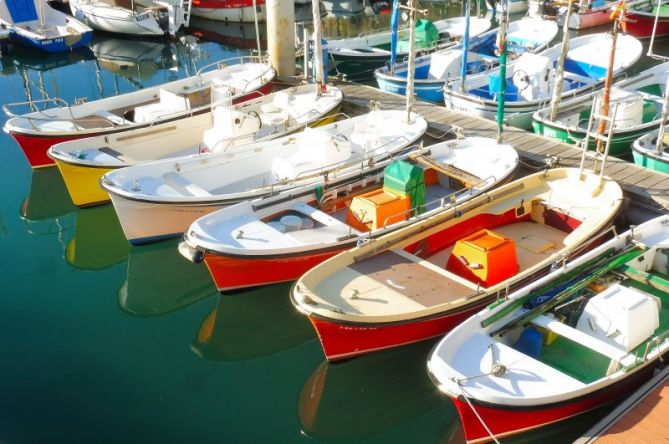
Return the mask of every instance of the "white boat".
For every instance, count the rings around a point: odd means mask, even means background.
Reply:
[[[265,0],[192,0],[192,15],[198,17],[227,22],[254,22],[257,16],[258,21],[266,21],[266,7]]]
[[[335,87],[327,87],[322,91],[311,85],[302,85],[263,96],[234,106],[230,103],[221,102],[209,113],[200,114],[163,125],[152,126],[148,131],[142,128],[115,134],[72,140],[53,145],[47,153],[56,163],[61,172],[71,198],[76,206],[88,206],[107,202],[110,198],[97,184],[105,173],[116,169],[158,160],[200,153],[230,151],[247,144],[270,140],[300,130],[309,125],[319,125],[327,122],[328,116],[337,110],[343,98],[342,91]]]
[[[569,29],[579,30],[598,26],[610,23],[611,10],[620,4],[620,0],[611,1],[599,0],[588,0],[581,2],[575,1],[574,6],[575,10],[571,13],[569,20]],[[528,0],[529,16],[553,17],[561,27],[566,19],[567,6],[567,2],[556,0]]]
[[[187,258],[196,261],[204,259],[219,291],[293,280],[324,260],[355,245],[359,237],[372,238],[400,228],[459,204],[509,179],[518,164],[518,155],[510,145],[497,144],[494,140],[480,137],[467,138],[443,142],[427,147],[421,155],[410,154],[407,160],[396,160],[385,169],[352,184],[324,189],[321,197],[317,199],[311,189],[304,191],[297,190],[230,206],[209,214],[195,221],[185,233],[180,249]],[[281,220],[296,221],[296,215],[300,218],[298,229],[287,229]],[[267,271],[258,274],[259,268]]]
[[[109,194],[127,238],[134,245],[181,235],[194,220],[222,207],[243,201],[302,187],[320,188],[326,183],[334,183],[354,178],[374,168],[377,163],[388,159],[405,151],[426,131],[427,123],[423,117],[413,114],[408,123],[406,111],[373,111],[367,114],[313,129],[307,128],[304,132],[266,142],[248,145],[243,149],[198,155],[134,166],[110,172],[102,178],[101,185]]]
[[[113,33],[146,36],[160,36],[167,34],[174,36],[181,26],[188,26],[188,18],[182,1],[175,3],[159,1],[147,6],[143,6],[133,0],[70,0],[69,4],[72,11],[72,15],[94,29]]]
[[[464,42],[446,49],[434,52],[416,59],[415,70],[414,90],[418,98],[432,102],[439,103],[443,102],[443,89],[447,81],[460,78]],[[558,33],[558,28],[555,22],[536,18],[526,18],[509,23],[507,34],[507,48],[509,60],[527,52],[538,52],[546,48]],[[486,71],[495,66],[499,63],[497,39],[500,28],[496,28],[470,39],[468,43],[467,72],[471,74]],[[408,63],[397,63],[392,74],[389,67],[381,67],[374,72],[379,88],[386,91],[404,95],[406,90]]]
[[[51,7],[46,0],[5,0],[0,3],[0,27],[9,31],[10,39],[23,45],[49,52],[60,52],[84,46],[91,40],[93,30],[75,18],[68,15]]]
[[[665,362],[669,353],[669,287],[666,252],[669,247],[669,217],[664,215],[639,225],[609,241],[481,311],[454,329],[436,345],[427,361],[428,372],[437,386],[452,399],[460,415],[467,442],[487,442],[555,423],[601,406],[610,405],[628,396],[654,375],[654,371]]]
[[[531,128],[533,113],[550,102],[554,88],[555,74],[562,49],[561,42],[538,54],[524,54],[506,66],[506,88],[504,96],[504,119],[509,125],[527,129]],[[612,38],[609,33],[598,33],[576,37],[571,40],[564,66],[564,76],[561,99],[568,99],[603,87],[607,72],[611,50]],[[500,90],[499,67],[484,73],[467,77],[462,91],[460,81],[455,80],[448,83],[443,94],[446,107],[453,110],[491,119],[496,117],[498,110],[498,97]],[[612,76],[620,76],[641,57],[643,49],[641,42],[633,36],[619,35],[616,41],[614,66]]]
[[[72,139],[117,133],[139,128],[150,130],[158,125],[186,118],[202,113],[209,113],[218,100],[231,100],[236,103],[270,92],[275,72],[269,63],[256,57],[244,57],[219,62],[203,68],[196,75],[172,82],[98,100],[70,105],[60,99],[50,99],[46,101],[5,104],[2,109],[10,116],[3,129],[10,134],[22,148],[32,167],[51,166],[53,162],[46,154],[47,149],[53,144]],[[24,109],[31,104],[40,110],[18,115],[14,114],[16,109]],[[56,107],[42,110],[46,103]]]

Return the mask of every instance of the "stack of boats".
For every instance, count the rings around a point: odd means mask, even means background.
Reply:
[[[58,105],[22,114],[15,110],[32,103],[5,105],[10,117],[5,126],[34,168],[57,164],[74,204],[83,208],[111,201],[126,239],[135,246],[181,236],[178,250],[187,260],[205,265],[220,292],[291,281],[290,301],[313,325],[328,361],[337,361],[442,336],[429,358],[427,368],[437,387],[454,399],[468,441],[494,439],[549,424],[619,399],[649,378],[656,364],[669,354],[667,313],[669,285],[669,217],[660,217],[619,235],[609,230],[623,202],[622,189],[599,169],[555,168],[515,179],[518,156],[513,147],[486,138],[454,135],[428,147],[419,142],[429,126],[424,117],[412,111],[375,109],[350,119],[338,112],[344,96],[339,88],[318,83],[273,90],[274,71],[265,60],[245,58],[214,65],[189,78],[93,102],[69,105],[56,100],[36,105]],[[509,26],[508,40],[513,59],[502,79],[495,50],[498,31],[481,32],[467,52],[459,43],[433,52],[418,61],[417,96],[446,103],[451,108],[491,117],[504,81],[508,123],[575,143],[584,138],[605,80],[610,48],[615,57],[607,75],[617,77],[641,56],[641,44],[632,36],[619,36],[615,45],[606,33],[574,38],[565,56],[563,86],[552,81],[561,52],[559,45],[546,49],[558,31],[554,22],[528,18]],[[609,94],[614,105],[615,153],[634,142],[635,153],[646,149],[662,157],[669,142],[663,133],[669,111],[667,63],[619,82]],[[385,36],[350,44],[328,43],[339,70],[348,62],[361,75],[386,60]],[[375,74],[381,87],[406,89],[407,65],[377,66]],[[556,110],[539,109],[558,89],[562,100]],[[355,58],[367,51],[375,57],[362,62]],[[659,126],[659,132],[640,137]]]

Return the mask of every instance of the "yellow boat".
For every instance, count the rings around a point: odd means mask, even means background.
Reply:
[[[307,126],[318,126],[334,121],[344,95],[338,88],[327,86],[319,92],[314,85],[301,85],[264,96],[229,107],[223,99],[211,112],[148,127],[109,135],[68,141],[53,145],[47,153],[57,164],[73,203],[81,208],[109,202],[109,195],[99,187],[99,179],[110,170],[168,158],[233,150],[247,144],[273,139],[302,129]]]

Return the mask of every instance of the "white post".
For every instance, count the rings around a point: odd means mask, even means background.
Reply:
[[[316,80],[317,94],[320,94],[324,78],[321,41],[321,27],[320,4],[320,0],[312,0],[312,10],[314,29],[313,36],[314,46],[313,63],[315,64],[316,74]]]
[[[256,0],[253,0],[254,19],[255,25],[256,40],[258,53],[259,57],[262,58],[262,52],[260,40],[260,36],[258,18],[257,4]]]
[[[277,72],[277,76],[283,77],[295,76],[295,67],[294,2],[283,0],[266,0],[267,16],[267,34],[269,61]]]

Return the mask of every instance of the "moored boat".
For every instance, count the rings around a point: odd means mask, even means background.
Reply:
[[[329,41],[324,46],[328,52],[330,74],[344,74],[348,80],[361,80],[373,77],[374,70],[389,62],[391,55],[391,31],[383,31],[369,35]],[[416,24],[417,42],[416,42],[418,53],[425,53],[454,43],[464,35],[465,17],[456,17],[432,22],[425,20],[419,20]],[[491,27],[490,19],[471,17],[469,35],[473,37],[486,31]],[[409,33],[407,29],[401,29],[398,33],[398,43],[397,58],[402,61],[408,54],[408,37]],[[428,25],[433,26],[439,35],[426,36],[420,37],[427,33]]]
[[[617,105],[616,117],[609,153],[615,156],[629,154],[631,144],[638,138],[646,134],[661,123],[661,115],[665,85],[669,76],[669,61],[643,71],[634,76],[614,84],[610,94],[611,102],[610,107],[611,111]],[[534,113],[532,124],[535,133],[554,139],[573,144],[578,143],[586,137],[593,101],[599,104],[601,101],[602,91],[594,91],[589,94],[560,103],[555,120],[550,120],[551,112],[550,107],[543,108]],[[596,141],[590,138],[589,149],[594,149]]]
[[[170,237],[180,236],[194,220],[224,206],[303,187],[317,188],[354,179],[375,169],[384,167],[383,163],[404,152],[425,132],[427,124],[424,118],[412,112],[409,122],[406,112],[391,110],[377,111],[370,113],[269,141],[247,145],[242,149],[210,153],[160,161],[119,169],[105,174],[101,180],[102,187],[109,193],[127,239],[134,244],[147,243]]]
[[[604,0],[587,0],[585,1],[574,1],[573,10],[569,17],[568,28],[576,30],[585,29],[607,24],[610,20],[611,10],[618,6],[621,2],[621,0],[608,1]],[[555,17],[561,27],[567,19],[567,6],[568,2],[560,0],[529,0],[529,7],[530,15],[535,16]]]
[[[527,431],[563,420],[624,398],[653,376],[654,370],[666,360],[669,349],[669,307],[666,251],[669,246],[669,218],[665,215],[649,221],[617,236],[510,296],[504,301],[478,313],[455,329],[437,344],[428,360],[428,371],[436,385],[452,399],[460,415],[467,442],[483,442]]]
[[[320,262],[354,246],[361,237],[367,239],[377,237],[453,207],[509,179],[518,164],[518,155],[511,146],[498,144],[492,139],[472,137],[432,145],[422,154],[409,155],[408,160],[397,160],[381,171],[344,186],[325,187],[321,196],[316,198],[312,190],[289,192],[228,207],[198,219],[186,231],[180,249],[188,259],[196,261],[204,260],[219,291],[294,280]],[[300,223],[297,227],[290,225],[292,221]]]
[[[669,134],[669,128],[665,127],[664,135],[658,143],[659,134],[659,130],[652,131],[634,141],[632,145],[632,154],[635,163],[642,166],[669,174],[669,137],[666,136]]]
[[[62,174],[69,193],[75,205],[82,207],[100,204],[109,201],[109,195],[99,187],[99,180],[106,172],[125,167],[180,156],[210,152],[232,151],[247,144],[270,140],[302,129],[306,126],[327,123],[327,116],[334,113],[340,105],[344,94],[336,87],[326,87],[317,92],[315,85],[302,85],[263,96],[232,106],[224,100],[214,107],[212,113],[205,113],[172,122],[167,126],[158,125],[115,134],[72,140],[54,145],[46,152],[56,163]]]
[[[563,44],[558,44],[538,54],[524,54],[507,66],[507,74],[504,97],[504,119],[508,125],[529,129],[532,125],[532,114],[539,108],[550,102],[555,86],[556,66],[559,61]],[[612,36],[606,32],[575,37],[569,43],[569,48],[565,60],[561,99],[576,97],[604,86],[612,45]],[[468,77],[464,83],[464,92],[458,79],[447,83],[443,94],[446,108],[491,119],[497,118],[498,102],[497,97],[500,93],[500,69],[496,68],[484,73]],[[621,35],[616,38],[615,59],[612,72],[613,77],[620,76],[642,56],[643,47],[635,37]]]
[[[448,48],[416,58],[414,88],[416,94],[420,99],[432,102],[443,102],[443,89],[447,81],[460,77],[464,42]],[[508,24],[507,41],[508,58],[512,59],[526,52],[538,52],[546,48],[559,32],[555,22],[536,18],[526,18]],[[467,44],[467,73],[471,74],[486,71],[499,63],[497,42],[499,27],[471,38]],[[403,62],[395,65],[391,73],[391,67],[382,67],[375,70],[374,75],[381,90],[404,95],[406,90],[408,63]]]
[[[633,2],[633,6],[626,6],[623,12],[623,20],[621,20],[621,27],[625,33],[640,38],[651,38],[654,28],[656,37],[669,35],[669,5],[666,1],[662,2],[658,5],[656,1],[652,0],[643,0]],[[655,20],[657,16],[657,25],[655,25]]]
[[[202,68],[197,75],[172,82],[98,100],[70,105],[60,99],[53,99],[3,105],[3,109],[9,117],[3,129],[12,136],[22,149],[32,167],[50,166],[55,163],[45,154],[51,145],[72,139],[117,133],[139,128],[152,131],[197,114],[210,113],[217,100],[231,100],[236,103],[271,92],[275,71],[268,62],[251,57],[243,57],[224,61]],[[14,114],[18,107],[33,105],[39,110],[19,115]],[[46,104],[55,107],[42,110]]]
[[[266,7],[265,0],[192,0],[192,15],[198,17],[227,22],[254,22],[257,16],[258,21],[266,21]]]
[[[74,18],[50,6],[46,0],[7,0],[0,3],[0,28],[8,30],[10,39],[23,45],[48,52],[61,52],[84,46],[92,39],[92,29]]]
[[[327,360],[333,361],[424,340],[445,333],[500,295],[517,288],[547,271],[551,265],[582,250],[593,238],[610,224],[622,203],[621,188],[610,179],[586,170],[560,168],[527,176],[471,199],[456,207],[366,243],[325,261],[302,276],[291,289],[291,300],[297,309],[308,316],[318,334]]]

